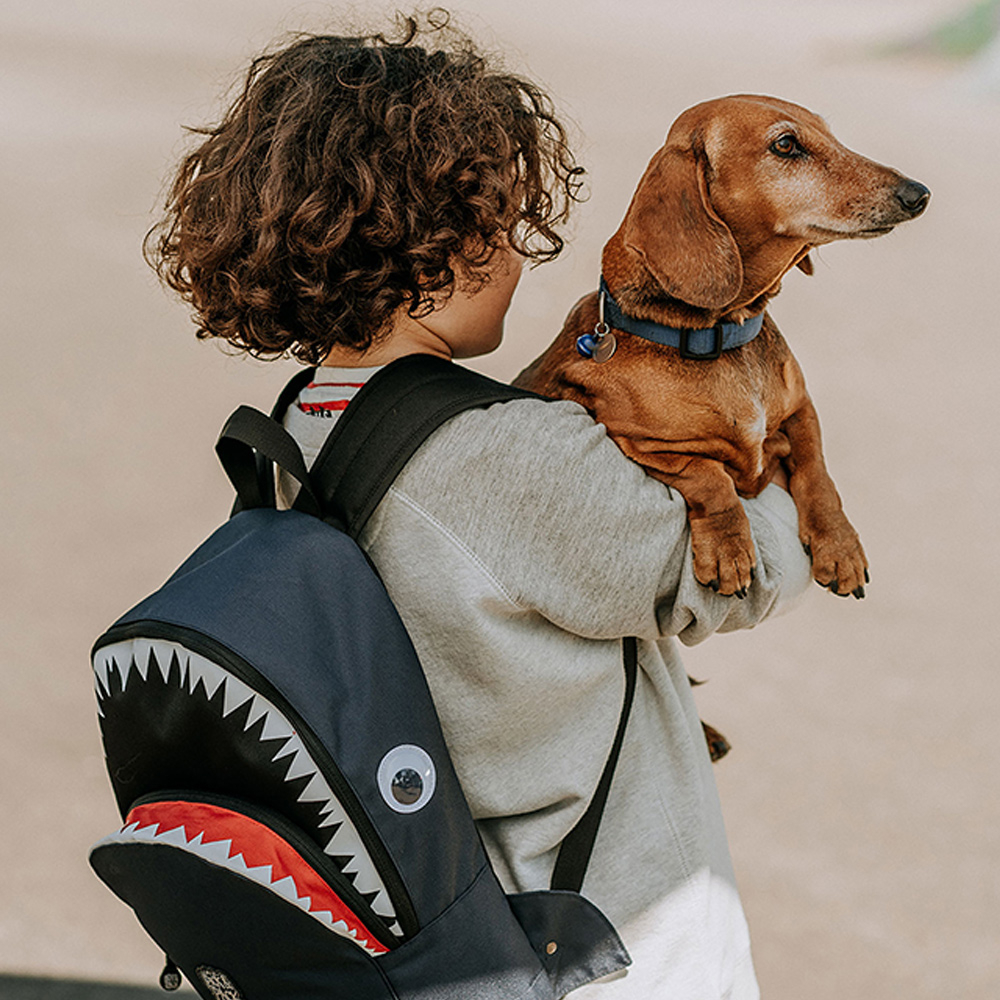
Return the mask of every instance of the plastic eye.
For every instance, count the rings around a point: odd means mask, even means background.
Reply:
[[[430,800],[434,793],[436,774],[433,762],[424,750],[414,745],[400,745],[391,750],[383,757],[378,769],[378,786],[383,799],[390,808],[399,813],[411,813],[422,809]]]

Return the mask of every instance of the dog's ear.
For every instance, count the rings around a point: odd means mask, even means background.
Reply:
[[[625,246],[639,255],[645,267],[667,294],[699,308],[718,309],[733,301],[742,286],[743,270],[738,248],[728,227],[712,208],[707,188],[705,154],[697,148],[663,147],[652,160],[637,188],[623,227]]]
[[[796,262],[795,266],[799,268],[804,273],[808,275],[814,275],[814,266],[808,253],[806,253]]]

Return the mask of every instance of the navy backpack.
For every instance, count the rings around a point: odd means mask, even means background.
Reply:
[[[168,957],[160,985],[174,990],[184,974],[201,997],[219,1000],[551,1000],[631,962],[607,917],[579,893],[616,762],[635,686],[635,640],[622,642],[627,693],[609,761],[587,813],[562,845],[550,889],[505,896],[487,858],[447,752],[425,678],[400,618],[356,538],[395,476],[430,431],[462,410],[529,395],[437,358],[413,355],[386,366],[367,383],[338,420],[310,472],[280,419],[314,370],[303,371],[286,387],[270,417],[243,406],[227,421],[216,450],[239,496],[233,513],[160,588],[117,621],[94,645],[93,662],[106,760],[123,827],[94,846],[89,859],[98,876],[128,905]],[[276,465],[301,484],[292,510],[275,509]]]

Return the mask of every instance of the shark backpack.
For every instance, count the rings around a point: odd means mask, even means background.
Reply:
[[[168,959],[160,981],[165,990],[179,987],[182,974],[205,1000],[551,1000],[631,962],[608,918],[579,893],[613,773],[635,685],[635,640],[622,641],[627,693],[609,759],[589,809],[561,847],[550,889],[506,895],[489,864],[447,751],[424,675],[400,618],[356,538],[394,477],[431,430],[462,410],[530,395],[431,356],[410,356],[378,371],[343,412],[309,472],[296,444],[280,424],[283,412],[314,371],[304,370],[286,387],[270,417],[244,406],[229,417],[216,448],[238,495],[233,513],[158,590],[120,618],[94,644],[93,665],[107,768],[124,825],[92,848],[89,861],[100,878],[129,906]],[[275,509],[275,466],[301,484],[292,510]]]

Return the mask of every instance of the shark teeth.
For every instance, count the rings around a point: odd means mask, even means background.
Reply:
[[[136,638],[103,646],[94,656],[93,667],[100,714],[105,715],[100,703],[109,701],[118,687],[122,691],[138,677],[146,681],[150,670],[157,669],[166,683],[170,683],[171,667],[176,662],[175,678],[179,676],[181,689],[193,696],[199,687],[210,700],[222,688],[222,715],[228,716],[252,699],[245,726],[247,732],[263,718],[263,723],[257,738],[262,742],[285,740],[271,759],[276,762],[288,760],[285,783],[309,778],[298,796],[298,802],[320,803],[321,829],[331,828],[332,835],[323,849],[370,904],[375,913],[392,925],[396,920],[396,914],[385,886],[361,839],[357,829],[305,747],[294,727],[276,706],[218,664],[176,642],[159,639]]]
[[[144,824],[135,821],[97,843],[94,850],[107,846],[125,844],[158,844],[178,848],[261,885],[308,914],[329,930],[351,941],[372,956],[383,954],[388,950],[361,925],[351,926],[343,919],[334,920],[330,910],[312,910],[313,900],[309,895],[301,895],[293,875],[275,878],[270,864],[250,867],[246,862],[242,853],[234,851],[231,838],[204,843],[205,831],[199,831],[196,836],[188,838],[184,824],[161,830],[160,827],[170,825],[155,822]]]

